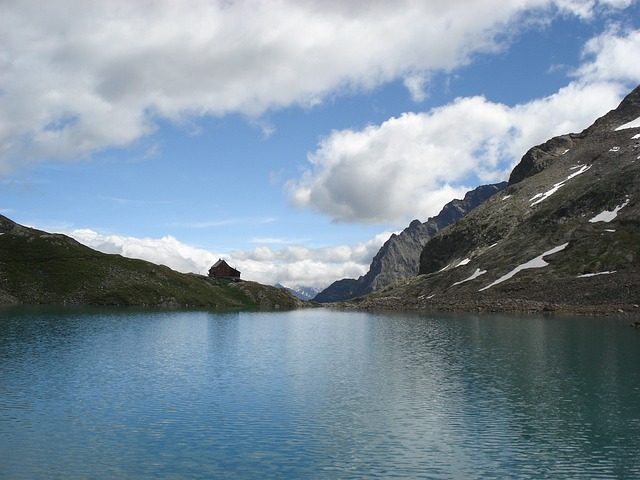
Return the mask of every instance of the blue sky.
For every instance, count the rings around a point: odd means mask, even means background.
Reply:
[[[243,277],[263,283],[323,287],[337,279],[362,275],[384,240],[416,218],[425,221],[447,202],[480,184],[502,181],[528,148],[558,134],[581,130],[612,108],[640,81],[640,7],[636,1],[525,0],[506,3],[498,0],[422,1],[228,1],[156,2],[53,0],[4,2],[0,6],[0,212],[18,223],[71,235],[93,248],[170,265],[177,270],[203,273],[221,256],[242,271]]]

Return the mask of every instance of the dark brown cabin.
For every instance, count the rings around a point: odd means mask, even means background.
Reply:
[[[210,269],[208,273],[209,277],[216,279],[224,279],[236,281],[240,280],[240,272],[227,264],[225,260],[219,259]]]

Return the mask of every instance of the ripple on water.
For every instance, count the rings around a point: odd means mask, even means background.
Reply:
[[[0,318],[0,458],[0,478],[461,478],[640,478],[640,471],[630,446],[640,442],[639,375],[627,366],[640,364],[636,339],[614,322],[533,318],[449,317],[374,314],[323,310],[276,313],[149,312],[124,310],[35,312],[15,311]]]

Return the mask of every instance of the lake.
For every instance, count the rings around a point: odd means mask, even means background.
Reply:
[[[471,479],[478,478],[640,478],[640,331],[629,327],[630,320],[383,313],[313,309],[276,313],[32,307],[0,308],[0,479],[69,479],[114,478],[148,479],[383,478]]]

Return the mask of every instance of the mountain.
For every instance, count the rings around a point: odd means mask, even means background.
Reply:
[[[494,196],[454,224],[438,232],[422,249],[418,276],[357,300],[354,304],[369,308],[407,308],[441,310],[495,311],[553,311],[577,313],[621,313],[640,314],[640,162],[640,85],[630,93],[616,109],[606,114],[581,133],[558,136],[529,150],[511,173],[508,187],[499,195]]]
[[[20,303],[35,304],[75,304],[161,306],[165,307],[182,306],[204,306],[228,308],[290,308],[304,304],[285,291],[251,282],[239,282],[217,281],[205,276],[179,273],[166,267],[139,260],[98,252],[64,235],[52,234],[22,226],[0,215],[0,304]]]
[[[506,181],[492,185],[485,185],[468,192],[462,200],[456,199],[446,204],[437,216],[429,218],[426,222],[422,223],[418,220],[412,221],[408,227],[398,234],[393,234],[383,245],[373,259],[368,272],[357,279],[342,279],[333,283],[313,299],[318,302],[339,302],[367,294],[380,289],[395,282],[413,277],[418,273],[420,254],[426,242],[441,229],[457,221],[480,204],[507,186]]]
[[[297,286],[291,287],[287,287],[279,283],[275,285],[276,288],[285,289],[291,294],[297,298],[304,300],[312,300],[321,290],[311,287]]]

